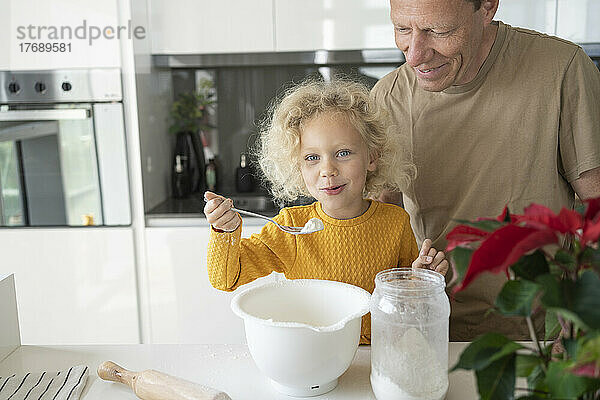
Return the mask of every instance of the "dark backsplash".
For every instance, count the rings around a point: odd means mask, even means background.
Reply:
[[[173,69],[174,94],[191,91],[195,86],[198,72],[202,71],[204,76],[211,76],[214,81],[217,93],[217,116],[216,120],[218,140],[218,155],[217,160],[219,172],[218,193],[236,196],[235,173],[240,161],[240,153],[251,153],[262,121],[269,116],[267,110],[271,103],[289,87],[300,82],[309,77],[321,78],[327,80],[340,75],[359,80],[369,87],[373,86],[378,79],[399,65],[368,65],[370,66],[348,65],[325,66],[307,65],[224,67],[207,70],[189,69]],[[254,159],[250,156],[250,162],[256,182],[254,191],[243,195],[268,196],[268,191],[261,182],[260,175]]]
[[[314,77],[329,80],[336,76],[345,76],[362,82],[369,87],[373,86],[378,79],[394,69],[401,64],[397,63],[364,64],[310,65],[305,64],[299,65],[228,66],[207,69],[191,68],[172,68],[174,92],[175,98],[179,93],[193,91],[199,76],[208,76],[213,80],[217,94],[216,116],[215,121],[218,146],[218,155],[216,159],[218,167],[218,192],[228,196],[262,196],[269,197],[267,188],[261,182],[259,170],[253,157],[248,157],[255,179],[254,191],[248,193],[237,193],[235,183],[236,169],[239,165],[242,152],[250,155],[262,122],[268,117],[268,109],[271,103],[289,87],[300,82],[309,77]],[[600,44],[590,44],[582,46],[600,69]],[[296,204],[305,203],[311,199],[300,199]]]

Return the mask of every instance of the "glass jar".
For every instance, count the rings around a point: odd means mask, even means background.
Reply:
[[[370,303],[371,321],[371,385],[377,400],[439,400],[445,397],[448,387],[448,353],[450,304],[445,291],[445,280],[443,275],[427,269],[395,268],[379,272],[375,279],[375,288]]]

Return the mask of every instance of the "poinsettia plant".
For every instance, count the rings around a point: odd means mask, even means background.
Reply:
[[[508,279],[495,300],[494,310],[504,315],[525,318],[531,337],[532,345],[517,343],[498,333],[487,333],[477,338],[465,348],[453,370],[460,369],[475,370],[480,399],[515,399],[515,393],[522,399],[600,399],[600,198],[587,201],[576,210],[563,209],[557,214],[545,206],[533,204],[526,208],[522,215],[511,214],[507,208],[495,219],[479,219],[475,221],[462,221],[447,235],[448,248],[453,261],[454,279],[458,281],[453,293],[463,290],[483,272],[505,273]],[[537,337],[531,316],[539,308],[546,312],[545,337]],[[526,378],[527,384],[517,388],[517,377]]]

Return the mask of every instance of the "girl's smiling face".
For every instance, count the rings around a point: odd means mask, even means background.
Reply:
[[[367,145],[359,133],[349,122],[347,117],[340,113],[327,113],[316,116],[307,122],[301,131],[300,140],[301,171],[304,182],[310,194],[321,203],[323,211],[328,215],[337,219],[348,219],[357,217],[367,210],[370,203],[363,198],[363,191],[365,187],[367,172],[376,170],[376,162],[369,154]]]

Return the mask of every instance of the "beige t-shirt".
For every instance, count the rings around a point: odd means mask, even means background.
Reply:
[[[532,202],[544,204],[557,211],[563,206],[573,207],[574,193],[569,183],[586,171],[600,166],[600,72],[579,46],[564,40],[498,22],[497,36],[488,57],[473,81],[465,85],[451,87],[441,92],[427,92],[419,87],[413,70],[405,64],[383,78],[374,87],[372,93],[377,103],[386,108],[391,115],[395,129],[404,139],[418,171],[416,181],[402,194],[418,244],[430,237],[437,248],[445,248],[446,236],[456,223],[452,220],[498,216],[506,204],[512,212],[519,213]],[[530,337],[521,318],[503,318],[496,313],[485,315],[506,279],[504,275],[484,274],[452,301],[451,340],[468,340],[486,331],[502,332],[515,339]],[[540,330],[544,320],[537,318],[536,325]]]

